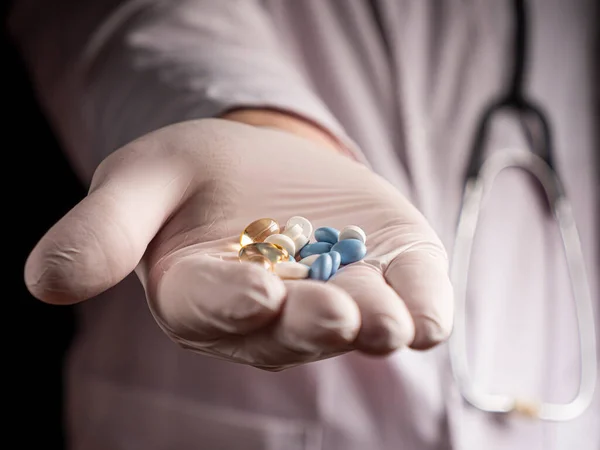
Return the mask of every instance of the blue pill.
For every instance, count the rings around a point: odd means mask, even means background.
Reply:
[[[314,237],[317,242],[324,242],[331,243],[332,245],[338,242],[339,238],[340,231],[334,228],[330,227],[320,227],[314,231]]]
[[[291,255],[289,255],[289,260],[290,262],[294,262],[296,261],[294,255],[289,254]]]
[[[344,265],[353,263],[358,261],[364,258],[367,252],[365,244],[361,241],[357,239],[344,239],[332,246],[331,251],[335,251],[339,253],[341,257],[341,264]]]
[[[310,267],[309,276],[310,279],[325,281],[329,279],[332,273],[332,256],[328,253],[324,253],[319,256],[313,263]]]
[[[339,268],[341,264],[341,256],[339,252],[335,251],[332,251],[328,254],[331,256],[332,262],[332,270],[331,275],[335,274]]]
[[[332,243],[322,242],[318,242],[314,243],[308,244],[301,249],[300,253],[300,257],[303,258],[315,254],[319,254],[328,253],[332,247]]]

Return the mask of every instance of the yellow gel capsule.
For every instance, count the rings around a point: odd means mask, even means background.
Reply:
[[[254,221],[245,228],[240,237],[240,243],[242,247],[254,243],[261,243],[269,236],[280,232],[279,224],[275,220],[268,218],[265,218]]]
[[[243,247],[239,252],[239,260],[243,262],[256,262],[263,258],[267,260],[272,265],[276,264],[280,262],[289,260],[289,255],[287,251],[278,245],[269,243],[252,243]]]
[[[255,263],[260,265],[268,271],[273,272],[274,270],[274,265],[265,257],[261,255],[261,256],[248,257],[250,258],[245,261],[248,262]]]

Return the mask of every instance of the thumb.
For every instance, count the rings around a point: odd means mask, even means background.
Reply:
[[[163,144],[150,136],[129,144],[111,155],[101,163],[94,175],[89,194],[46,233],[31,252],[25,266],[25,282],[32,295],[45,302],[56,304],[72,304],[94,297],[118,283],[134,270],[143,256],[148,245],[166,220],[184,199],[192,180],[189,166],[172,154],[165,158]]]

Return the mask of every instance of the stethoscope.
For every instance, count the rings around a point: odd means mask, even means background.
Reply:
[[[526,54],[527,9],[524,0],[514,0],[516,24],[515,43],[515,64],[509,91],[499,100],[486,109],[477,128],[471,152],[471,157],[466,174],[461,207],[451,259],[450,275],[455,291],[455,313],[454,328],[449,341],[450,362],[455,382],[463,398],[472,406],[489,413],[519,413],[542,420],[555,421],[565,421],[573,419],[582,414],[592,402],[597,381],[597,361],[595,327],[593,308],[579,236],[570,205],[555,167],[549,123],[542,109],[526,97],[523,91]],[[470,258],[480,211],[488,193],[500,172],[508,168],[516,168],[524,170],[537,179],[543,188],[552,215],[558,226],[564,249],[578,324],[580,352],[580,382],[577,396],[567,403],[550,403],[539,400],[489,393],[484,390],[471,375],[467,358],[466,309]],[[484,158],[484,146],[491,123],[495,116],[503,112],[511,112],[517,115],[531,151],[502,151]]]

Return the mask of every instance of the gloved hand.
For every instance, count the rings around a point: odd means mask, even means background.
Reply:
[[[378,356],[407,346],[425,350],[448,337],[452,319],[452,291],[447,274],[447,259],[441,243],[418,211],[392,186],[361,164],[290,133],[213,119],[176,124],[144,136],[110,155],[96,170],[89,194],[46,234],[31,253],[25,271],[26,282],[33,295],[47,302],[61,304],[80,302],[107,290],[135,270],[145,289],[150,309],[161,328],[178,344],[198,352],[270,370],[277,370],[355,350]],[[299,215],[310,219],[315,227],[357,225],[366,231],[368,253],[364,260],[341,269],[327,282],[307,280],[283,281],[258,265],[238,262],[236,245],[245,226],[258,218],[271,217],[284,224],[289,217]]]

